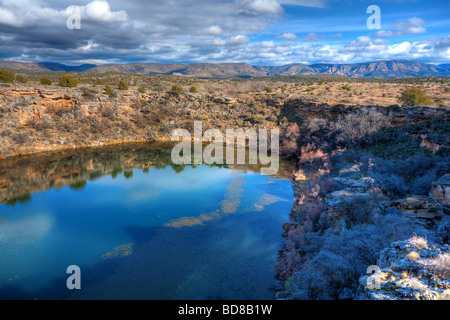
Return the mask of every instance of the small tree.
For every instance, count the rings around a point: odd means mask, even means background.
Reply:
[[[426,95],[425,91],[419,88],[411,88],[404,90],[401,92],[401,96],[398,98],[399,102],[407,106],[428,105],[430,105],[432,102],[431,98],[427,96]]]
[[[126,82],[122,80],[118,83],[118,86],[121,91],[122,90],[128,90],[129,86],[130,85]]]
[[[13,83],[15,78],[15,74],[13,71],[5,70],[0,70],[0,82],[9,83]]]
[[[28,80],[26,76],[21,75],[17,75],[15,79],[16,82],[23,83],[27,83]]]
[[[183,88],[179,85],[173,85],[170,91],[170,93],[174,94],[175,95],[179,95],[183,93],[184,92]]]
[[[78,86],[78,82],[76,78],[70,75],[63,75],[58,78],[58,82],[60,86],[65,87],[76,87]]]
[[[43,76],[40,80],[40,84],[43,85],[52,85],[53,82],[52,81],[50,78],[44,76],[44,78]]]
[[[106,86],[105,87],[105,91],[108,96],[112,98],[115,98],[116,96],[116,95],[113,91],[111,87],[108,85]]]
[[[198,89],[194,86],[192,86],[189,91],[192,93],[198,93]]]

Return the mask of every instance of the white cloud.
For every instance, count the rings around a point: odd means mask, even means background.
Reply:
[[[22,21],[19,20],[18,17],[15,16],[13,12],[4,8],[0,8],[0,15],[1,19],[0,20],[0,24],[2,24],[9,25],[14,27],[18,27],[22,26]]]
[[[283,4],[295,5],[299,6],[312,7],[325,8],[326,6],[326,1],[320,0],[280,0],[280,3]]]
[[[275,45],[273,41],[264,41],[260,43],[261,47],[266,48],[273,48]]]
[[[260,15],[271,14],[282,13],[283,9],[280,4],[277,0],[237,0],[236,4],[238,9],[241,14],[250,15]]]
[[[409,19],[405,22],[397,23],[393,24],[393,28],[398,31],[397,32],[386,30],[381,30],[377,32],[374,36],[379,37],[395,37],[407,35],[421,34],[426,33],[427,29],[423,26],[427,23],[423,19],[415,17]]]
[[[293,33],[284,33],[276,38],[280,39],[291,40],[296,40],[297,38],[297,36]]]
[[[241,35],[237,35],[228,39],[222,39],[218,38],[214,39],[213,44],[219,46],[238,46],[248,44],[250,41],[248,37],[246,36]]]
[[[412,18],[411,18],[406,22],[398,23],[394,24],[394,28],[404,34],[416,34],[425,33],[426,31],[427,30],[423,27],[426,23],[423,19],[415,17]]]
[[[128,16],[126,12],[122,10],[121,11],[113,12],[111,11],[110,4],[106,1],[93,1],[88,4],[84,9],[86,14],[88,18],[95,21],[108,22],[124,22],[128,20]]]
[[[320,40],[320,39],[324,37],[325,36],[320,35],[316,33],[309,33],[306,37],[301,39],[301,41],[311,42],[315,42]]]
[[[218,35],[222,34],[223,31],[221,27],[217,25],[213,25],[215,26],[209,26],[211,27],[207,28],[206,32],[209,34],[214,35]]]
[[[408,53],[411,49],[411,43],[407,42],[409,41],[404,41],[404,42],[397,44],[392,45],[387,47],[387,53],[390,54],[395,55],[404,54]]]

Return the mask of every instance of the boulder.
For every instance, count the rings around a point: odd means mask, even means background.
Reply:
[[[430,197],[420,196],[411,196],[406,198],[394,201],[393,200],[393,205],[397,207],[403,213],[414,217],[418,219],[435,220],[440,220],[443,215],[443,211],[442,206],[438,203],[436,199]]]
[[[450,298],[450,282],[448,276],[437,273],[433,267],[436,260],[446,256],[450,251],[450,247],[428,243],[424,246],[421,241],[427,241],[423,238],[420,242],[416,236],[408,240],[395,242],[381,252],[377,265],[380,269],[379,273],[371,275],[371,281],[368,281],[369,275],[363,275],[359,280],[359,285],[355,299],[360,300],[446,300]],[[376,282],[377,287],[372,287],[367,284]]]
[[[430,196],[436,199],[441,205],[446,206],[450,206],[450,174],[446,174],[432,184],[432,189],[430,193]]]

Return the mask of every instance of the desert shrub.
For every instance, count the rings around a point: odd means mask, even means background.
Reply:
[[[362,196],[357,196],[350,199],[341,203],[340,208],[341,211],[345,220],[352,225],[357,224],[362,224],[373,223],[373,215],[377,206],[377,204],[374,198],[370,196],[364,196],[360,195]]]
[[[329,155],[321,149],[316,147],[314,143],[309,143],[306,145],[302,146],[299,158],[299,164],[304,170],[308,172],[317,171],[320,169],[324,170],[328,170],[330,167],[330,162]]]
[[[139,86],[138,89],[138,91],[142,93],[146,93],[146,87],[144,86]]]
[[[440,277],[447,278],[450,274],[450,253],[446,253],[444,254],[440,254],[438,257],[431,259],[428,260],[427,267],[432,273]]]
[[[198,93],[199,92],[198,89],[194,86],[192,86],[189,91],[192,93]]]
[[[112,106],[108,107],[103,107],[101,110],[101,115],[106,118],[108,118],[112,120],[114,120],[117,115],[117,111],[116,107]]]
[[[86,87],[82,87],[84,88],[81,88],[82,94],[83,97],[87,98],[91,98],[95,97],[95,96],[97,93],[98,92],[94,89]]]
[[[416,246],[418,250],[423,250],[428,249],[428,242],[426,238],[424,237],[416,236],[414,236],[408,240],[410,242]]]
[[[359,113],[351,113],[339,118],[333,125],[332,129],[335,133],[337,142],[346,146],[353,146],[359,144],[364,147],[366,143],[370,143],[374,133],[378,132],[387,127],[390,122],[390,118],[376,113],[372,113],[368,111],[361,110]]]
[[[184,90],[180,85],[173,85],[170,91],[171,94],[178,95],[183,94]]]
[[[38,121],[33,124],[33,128],[37,131],[44,131],[48,129],[51,129],[52,127],[51,123],[48,121]]]
[[[95,86],[103,85],[105,84],[103,80],[97,79],[99,80],[97,80],[92,83],[92,86],[97,87]]]
[[[106,86],[105,87],[105,92],[109,97],[114,98],[118,96],[113,92],[112,88],[108,85]]]
[[[120,82],[119,80],[118,87],[121,90],[128,90],[129,86],[128,82],[126,82],[122,80]]]
[[[257,123],[261,124],[265,123],[265,116],[264,116],[260,114],[257,114],[253,116],[251,120],[254,122],[252,123]]]
[[[273,91],[270,87],[266,87],[264,90],[268,93],[272,93]]]
[[[383,185],[392,195],[400,196],[404,196],[408,194],[427,195],[431,189],[431,184],[444,174],[447,173],[450,166],[450,158],[443,156],[429,156],[422,154],[415,154],[401,161],[393,161],[376,158],[372,159],[372,165],[368,174]]]
[[[292,155],[297,154],[299,146],[298,145],[298,140],[300,136],[300,131],[299,126],[295,123],[290,123],[286,129],[282,142],[282,146],[279,152],[283,155]]]
[[[16,82],[23,83],[27,83],[28,80],[26,76],[21,75],[17,75],[15,79]]]
[[[323,197],[328,193],[330,192],[336,187],[337,183],[333,178],[328,175],[325,174],[320,176],[317,182],[317,186],[318,185],[320,189],[319,192],[319,196]]]
[[[0,82],[9,83],[13,83],[15,78],[15,72],[7,70],[0,70]]]
[[[354,293],[358,284],[359,277],[365,273],[368,266],[376,264],[380,251],[389,245],[392,241],[403,240],[411,236],[416,230],[412,222],[394,212],[374,219],[374,224],[355,225],[350,229],[339,235],[329,232],[322,235],[318,233],[311,233],[306,236],[306,242],[301,246],[303,263],[299,264],[300,268],[295,271],[286,288],[289,297],[296,299],[318,299],[331,300],[338,299],[345,288]]]
[[[442,244],[450,244],[450,223],[446,222],[444,222],[439,225],[437,233],[437,236],[439,240]]]
[[[52,85],[53,83],[51,79],[47,77],[43,76],[45,77],[41,77],[40,80],[40,84],[43,85]]]
[[[14,142],[20,145],[22,145],[26,143],[29,139],[29,137],[27,133],[18,133],[13,135],[12,135],[11,139],[12,138]]]
[[[60,86],[65,87],[77,87],[78,85],[78,80],[74,77],[70,75],[63,75],[58,78],[58,82]]]
[[[426,95],[425,91],[419,88],[410,88],[402,91],[400,96],[398,100],[402,103],[407,106],[427,105],[431,105],[432,101],[430,97],[426,96]]]

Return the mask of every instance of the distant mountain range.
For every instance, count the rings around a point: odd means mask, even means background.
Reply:
[[[310,65],[298,63],[281,66],[256,66],[244,63],[204,63],[182,64],[148,63],[126,64],[111,64],[101,65],[85,64],[78,66],[69,66],[62,64],[49,62],[39,63],[31,63],[7,61],[0,61],[0,69],[7,69],[20,72],[37,71],[51,71],[82,72],[86,71],[100,73],[113,71],[134,74],[152,74],[177,75],[201,78],[222,78],[239,77],[243,78],[277,76],[310,75],[325,74],[347,76],[358,78],[397,78],[439,76],[450,76],[450,64],[436,65],[413,61],[403,60],[395,60],[348,64],[314,64]]]

